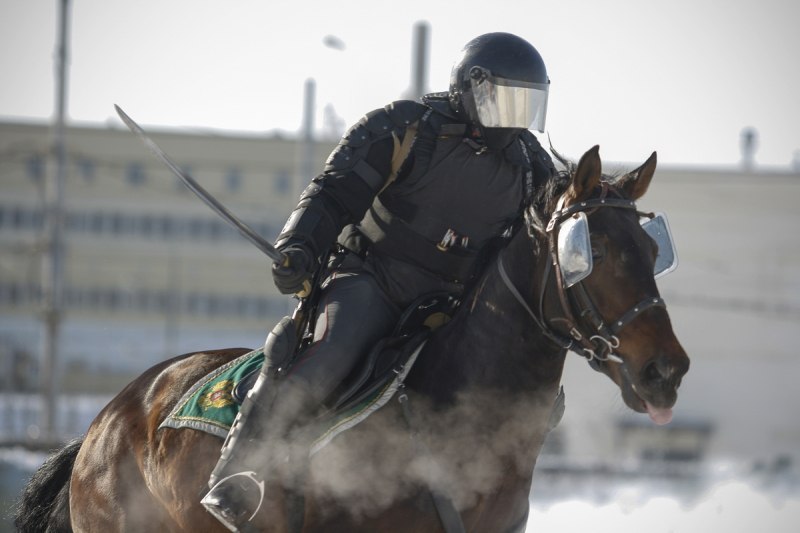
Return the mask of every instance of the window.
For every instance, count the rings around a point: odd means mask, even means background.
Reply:
[[[277,171],[274,181],[274,189],[276,193],[283,195],[287,195],[291,193],[291,177],[288,171],[284,170]]]
[[[214,240],[219,239],[222,233],[222,223],[217,221],[212,221],[208,227],[208,236]]]
[[[111,215],[110,220],[110,229],[113,234],[117,235],[122,233],[124,224],[123,215],[116,213]]]
[[[42,213],[36,211],[32,211],[23,207],[14,207],[4,216],[6,224],[11,228],[20,230],[39,229],[42,227]]]
[[[88,215],[85,213],[77,212],[71,212],[66,214],[66,226],[69,231],[78,232],[86,232],[88,224],[87,221]]]
[[[141,235],[147,238],[153,237],[154,231],[154,220],[152,216],[146,215],[139,219],[139,231]]]
[[[87,158],[83,157],[79,158],[76,164],[79,174],[85,182],[93,182],[95,178],[95,165],[93,161]]]
[[[104,216],[101,212],[96,212],[91,214],[89,221],[89,225],[91,233],[102,233],[104,229]]]
[[[225,187],[228,192],[237,192],[241,189],[242,183],[242,175],[241,170],[235,167],[232,167],[227,170],[225,177]]]
[[[192,238],[196,239],[200,238],[203,234],[205,226],[205,220],[197,218],[189,219],[188,226],[188,235]]]
[[[173,220],[168,216],[163,216],[158,218],[157,225],[158,223],[158,232],[159,236],[167,238],[174,236],[175,232],[175,225]]]
[[[129,163],[126,169],[126,179],[128,183],[134,186],[138,186],[144,183],[146,178],[144,168],[142,164],[134,162],[135,163]]]
[[[27,162],[27,173],[29,178],[36,182],[41,182],[45,176],[45,165],[44,158],[38,154],[30,157]]]

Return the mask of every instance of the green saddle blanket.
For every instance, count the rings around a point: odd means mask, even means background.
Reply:
[[[263,349],[259,348],[243,355],[214,370],[194,384],[184,395],[169,415],[159,427],[182,428],[192,428],[225,438],[241,406],[233,399],[232,392],[241,379],[262,366],[264,359]]]
[[[260,348],[239,357],[214,370],[194,384],[178,402],[172,411],[158,428],[189,428],[205,432],[225,439],[241,405],[233,399],[232,391],[241,380],[254,370],[260,368],[264,360],[264,351]],[[329,443],[334,437],[355,426],[386,404],[401,387],[405,378],[412,367],[425,342],[423,341],[411,353],[391,379],[375,384],[370,393],[360,397],[358,401],[326,416],[315,429],[319,433],[310,450],[311,456]]]

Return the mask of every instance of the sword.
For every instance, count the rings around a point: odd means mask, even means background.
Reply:
[[[165,163],[176,176],[209,207],[230,224],[236,228],[239,232],[260,250],[277,263],[283,265],[287,265],[287,257],[264,238],[233,214],[189,175],[182,170],[145,132],[142,128],[127,115],[119,106],[115,105],[115,109],[122,120],[132,132],[136,134],[158,159]]]

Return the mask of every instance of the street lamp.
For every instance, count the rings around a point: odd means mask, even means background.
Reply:
[[[307,181],[314,175],[316,162],[315,155],[315,140],[314,135],[316,104],[316,80],[312,76],[304,82],[303,103],[302,134],[303,146],[298,183],[294,189],[298,198]],[[333,35],[326,35],[322,40],[322,44],[327,48],[343,52],[346,48],[344,41]]]

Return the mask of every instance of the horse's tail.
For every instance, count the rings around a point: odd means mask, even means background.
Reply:
[[[76,457],[83,441],[82,437],[70,442],[47,459],[33,475],[26,486],[15,510],[14,522],[18,532],[25,533],[62,533],[73,532],[70,523],[69,498],[70,479]]]

